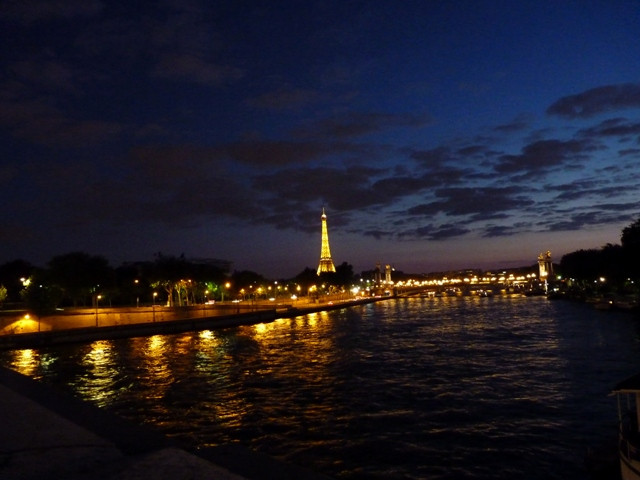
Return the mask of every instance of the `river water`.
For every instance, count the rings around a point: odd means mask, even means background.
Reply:
[[[273,323],[220,330],[107,341],[0,353],[1,363],[137,422],[149,424],[198,448],[235,441],[278,458],[342,479],[583,479],[588,476],[583,464],[586,451],[616,436],[616,403],[608,394],[617,381],[640,371],[640,320],[629,314],[597,311],[585,305],[536,297],[500,296],[483,297],[391,299],[366,305],[278,320]]]

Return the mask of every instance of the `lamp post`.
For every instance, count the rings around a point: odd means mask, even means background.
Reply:
[[[204,300],[202,314],[204,318],[206,316],[207,302],[207,298],[209,291],[207,290],[205,290],[204,295]]]
[[[155,300],[157,296],[157,292],[153,292],[152,299],[152,319],[154,323],[155,321]]]
[[[96,326],[97,328],[99,324],[98,322],[98,318],[99,300],[102,298],[101,295],[97,295],[96,298]]]

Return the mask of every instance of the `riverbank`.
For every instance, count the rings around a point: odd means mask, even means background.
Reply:
[[[0,349],[35,348],[58,344],[168,334],[211,329],[217,329],[272,322],[279,318],[290,318],[309,313],[345,308],[384,300],[391,297],[371,297],[336,301],[274,306],[267,304],[255,304],[246,309],[235,306],[219,309],[198,307],[186,310],[184,308],[154,307],[153,311],[141,310],[137,315],[129,309],[105,309],[87,312],[81,311],[73,311],[39,319],[37,324],[37,330],[23,333],[7,333],[15,330],[5,327],[5,335],[0,335]],[[15,322],[36,322],[31,319],[18,318]],[[90,323],[94,321],[95,316],[95,325],[86,327],[88,317]],[[127,318],[127,323],[121,323],[123,318]],[[42,330],[42,325],[46,325],[46,330]],[[30,325],[35,330],[36,325]],[[190,318],[182,318],[186,315]]]

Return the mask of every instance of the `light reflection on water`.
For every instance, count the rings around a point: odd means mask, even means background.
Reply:
[[[37,363],[35,358],[35,354],[34,350],[30,349],[23,349],[15,352],[15,355],[11,366],[16,370],[24,375],[34,377],[37,370]]]
[[[640,369],[637,320],[627,315],[596,312],[583,305],[547,301],[543,298],[496,297],[474,298],[399,299],[239,328],[111,341],[0,354],[2,362],[23,373],[69,389],[77,395],[134,420],[149,423],[198,447],[238,441],[252,448],[343,478],[548,478],[577,479],[586,476],[582,464],[586,447],[595,446],[615,431],[615,405],[607,395],[612,384]]]

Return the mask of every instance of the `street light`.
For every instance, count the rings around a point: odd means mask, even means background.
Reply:
[[[98,318],[99,300],[102,298],[101,295],[97,295],[96,298],[96,327],[98,327]]]
[[[152,312],[153,322],[155,322],[155,300],[157,296],[157,292],[153,292],[152,299]]]

